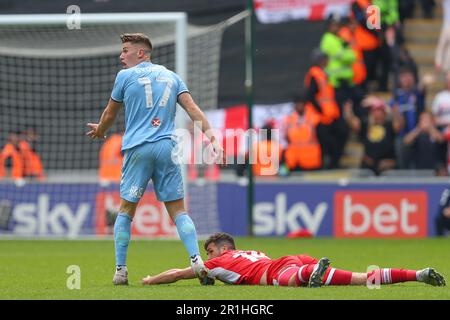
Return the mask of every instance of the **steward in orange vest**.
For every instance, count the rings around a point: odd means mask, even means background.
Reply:
[[[352,20],[356,20],[358,23],[354,32],[356,42],[362,51],[367,73],[367,80],[375,80],[376,76],[376,68],[379,58],[377,54],[381,45],[380,39],[381,35],[380,31],[375,29],[368,29],[367,24],[368,19],[372,19],[367,15],[367,9],[373,2],[369,0],[357,0],[352,3],[350,18]]]
[[[29,142],[25,140],[21,140],[19,143],[19,149],[22,155],[24,163],[24,177],[35,177],[40,180],[44,180],[44,175],[42,162],[38,154],[34,151]]]
[[[42,181],[45,177],[44,176],[44,172],[42,162],[40,157],[33,146],[38,139],[38,136],[35,129],[31,127],[22,132],[22,138],[19,143],[19,148],[21,152],[22,156],[24,160],[24,177],[35,177]]]
[[[10,174],[12,179],[16,180],[24,178],[24,160],[20,151],[19,146],[19,135],[16,133],[9,133],[8,141],[3,148],[0,153],[0,178],[7,177],[8,173],[5,167],[7,163],[8,159],[11,159],[11,170]]]
[[[355,24],[356,20],[348,22],[348,26],[341,27],[338,34],[342,39],[348,43],[355,53],[356,58],[352,66],[353,72],[353,81],[355,85],[361,85],[365,82],[367,75],[366,67],[364,61],[363,51],[362,50],[361,45],[356,37],[356,32],[355,32],[357,25]]]
[[[320,118],[320,122],[325,125],[329,125],[334,121],[339,118],[340,114],[339,108],[336,102],[334,89],[328,81],[327,75],[324,70],[327,63],[327,56],[319,51],[316,50],[313,54],[313,65],[308,71],[304,79],[304,84],[307,91],[307,100],[311,103],[313,108],[312,112],[316,112]]]
[[[113,182],[120,182],[122,165],[123,156],[121,151],[122,141],[122,135],[116,133],[108,137],[103,144],[100,150],[99,159],[99,176],[100,180],[104,181]]]
[[[259,176],[273,176],[278,174],[279,165],[282,157],[282,150],[280,145],[278,141],[272,138],[272,131],[273,127],[269,125],[266,125],[260,129],[266,130],[267,136],[263,139],[258,139],[258,141],[253,144],[252,152],[253,156],[253,174]]]
[[[290,171],[298,169],[303,170],[309,170],[320,169],[322,165],[322,156],[321,147],[318,140],[316,129],[320,121],[320,116],[314,110],[312,104],[306,102],[306,99],[302,97],[297,97],[295,103],[295,111],[284,119],[283,127],[286,140],[288,144],[284,153],[284,160],[286,165]]]
[[[355,31],[357,38],[362,50],[367,51],[374,50],[380,46],[380,43],[378,31],[375,29],[368,29],[367,25],[367,21],[371,18],[367,14],[367,8],[372,5],[371,0],[358,0],[353,2],[350,17],[351,20],[357,20],[358,24]]]

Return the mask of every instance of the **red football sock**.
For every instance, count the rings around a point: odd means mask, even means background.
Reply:
[[[415,270],[396,269],[384,268],[382,269],[378,269],[367,273],[368,279],[372,277],[374,279],[380,279],[380,284],[387,284],[403,282],[412,281],[417,281],[416,272]]]
[[[340,270],[333,268],[328,268],[324,275],[323,280],[323,285],[349,285],[351,282],[352,272],[348,271]],[[303,266],[300,270],[300,274],[297,275],[297,284],[304,283],[308,283],[311,274],[314,268],[315,263]]]
[[[327,285],[350,285],[351,283],[352,276],[352,272],[348,271],[331,268],[329,268],[326,272],[324,276],[324,284]]]
[[[306,264],[302,266],[297,273],[296,279],[297,285],[304,285],[308,284],[309,278],[313,270],[315,264]]]

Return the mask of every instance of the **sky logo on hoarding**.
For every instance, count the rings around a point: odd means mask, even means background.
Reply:
[[[83,225],[89,214],[91,207],[88,203],[80,203],[74,212],[67,203],[56,203],[51,206],[50,195],[46,194],[40,194],[36,203],[20,203],[14,206],[13,217],[14,222],[13,233],[25,235],[58,235],[74,237],[80,234]]]
[[[339,191],[335,193],[334,202],[335,214],[334,229],[335,236],[340,237],[427,237],[427,196],[426,192],[418,191],[405,190],[403,191]]]
[[[288,207],[287,202],[287,195],[284,193],[278,193],[275,197],[275,202],[259,202],[255,204],[254,211],[254,229],[255,235],[263,236],[272,235],[284,235],[289,232],[298,230],[300,227],[308,230],[316,235],[326,214],[328,207],[327,203],[325,202],[318,203],[317,206],[310,208],[305,202],[297,202]]]

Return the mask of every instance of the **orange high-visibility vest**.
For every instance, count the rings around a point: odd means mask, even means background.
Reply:
[[[371,6],[371,1],[369,0],[356,0],[356,2],[360,8],[365,10],[370,4]]]
[[[280,161],[282,156],[282,150],[279,144],[270,140],[264,140],[255,143],[252,150],[254,163],[252,167],[254,175],[262,176],[266,176],[277,175]],[[276,163],[271,161],[274,158],[276,158]]]
[[[335,119],[339,118],[340,114],[339,108],[336,102],[334,88],[328,83],[328,79],[326,74],[320,67],[316,66],[312,66],[308,71],[305,77],[304,82],[306,88],[309,88],[311,81],[313,77],[318,85],[318,92],[315,97],[321,108],[322,112],[321,116],[315,109],[313,109],[321,119],[321,123],[326,124],[332,123]]]
[[[347,27],[343,27],[339,30],[338,35],[349,44],[355,53],[356,59],[352,66],[354,76],[353,77],[353,82],[358,85],[365,81],[367,76],[367,72],[362,51],[358,44],[356,40],[355,34],[351,32],[351,30]]]
[[[24,163],[23,158],[19,150],[11,143],[7,143],[2,150],[0,154],[0,177],[6,177],[5,162],[8,158],[12,158],[12,168],[11,175],[13,179],[22,179],[24,176]]]
[[[356,41],[361,50],[366,51],[370,51],[374,50],[380,46],[380,41],[377,36],[367,30],[367,29],[360,25],[358,25],[355,31],[355,35]],[[366,9],[372,4],[370,0],[357,0],[356,2],[360,9],[365,13],[366,13],[366,19],[367,17]],[[353,14],[350,15],[354,18]]]
[[[105,141],[101,148],[99,158],[100,163],[99,166],[99,177],[101,180],[105,180],[113,182],[119,182],[121,178],[121,172],[123,156],[121,152],[122,139],[122,135],[118,134],[113,134]]]
[[[288,145],[285,151],[285,159],[287,167],[292,170],[299,166],[302,169],[319,169],[322,164],[322,154],[320,145],[317,137],[316,128],[320,121],[320,118],[317,113],[313,111],[313,107],[308,103],[302,117],[295,111],[290,115],[285,118],[285,122]]]
[[[32,176],[37,177],[40,179],[44,179],[43,167],[42,162],[38,154],[33,151],[29,143],[23,139],[19,143],[19,148],[23,159],[24,165],[24,176]]]
[[[363,27],[358,25],[356,28],[355,33],[355,38],[357,43],[361,50],[366,51],[372,51],[379,47],[380,45],[380,41],[378,37],[367,30]]]

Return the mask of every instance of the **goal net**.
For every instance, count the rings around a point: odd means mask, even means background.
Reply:
[[[93,141],[85,136],[87,122],[97,122],[109,98],[116,74],[121,68],[119,58],[121,47],[119,35],[123,33],[141,32],[149,35],[153,45],[152,62],[176,71],[186,82],[195,100],[203,110],[217,108],[221,38],[227,23],[204,27],[189,26],[184,13],[82,14],[79,28],[69,29],[66,15],[19,15],[3,16],[0,20],[0,145],[3,151],[0,173],[0,233],[9,235],[77,237],[81,235],[107,235],[111,233],[120,198],[118,178],[103,177],[99,169],[103,142]],[[184,175],[188,178],[186,197],[190,213],[201,235],[220,230],[216,197],[216,183],[209,181],[198,182],[199,175]],[[152,237],[177,237],[176,230],[171,224],[162,204],[157,202],[150,183],[135,216],[132,232],[137,236]],[[14,158],[14,149],[4,150],[8,144],[15,145],[20,155],[23,147],[28,150],[29,158],[23,157],[23,163]],[[123,132],[124,116],[123,109],[108,136]],[[35,176],[22,178],[18,171],[20,166],[29,168],[23,170],[23,174]],[[114,154],[114,147],[110,147],[105,153],[105,159]],[[32,157],[36,153],[41,160],[43,174],[39,173],[39,161]]]

